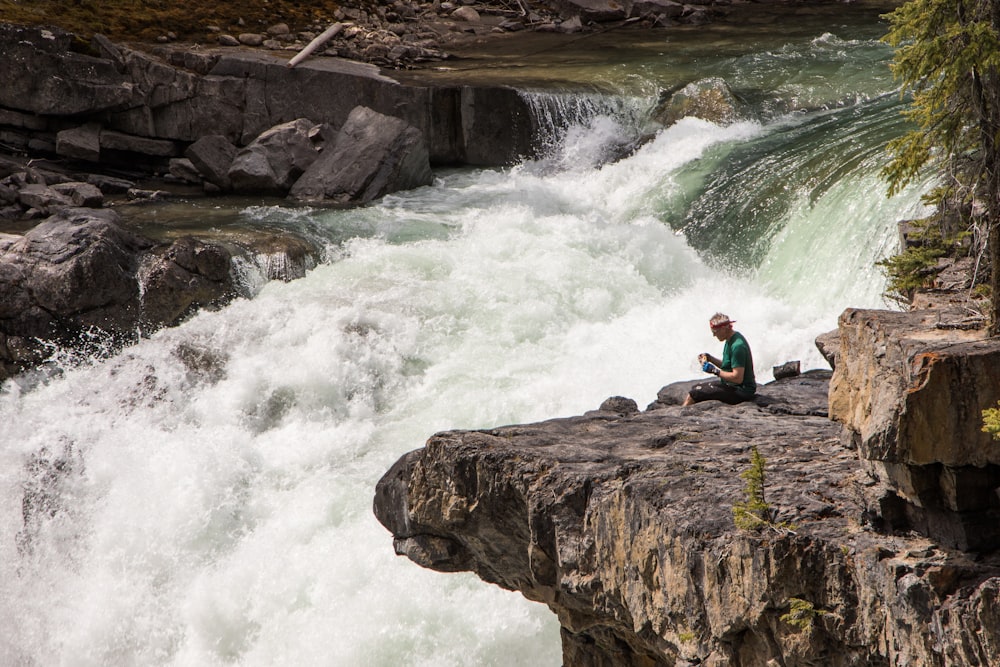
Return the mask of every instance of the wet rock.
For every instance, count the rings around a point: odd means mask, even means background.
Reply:
[[[0,292],[6,296],[0,303],[0,333],[29,339],[50,340],[67,340],[88,327],[114,332],[127,332],[139,313],[139,289],[134,277],[139,253],[152,246],[152,242],[129,233],[118,224],[119,218],[113,211],[69,208],[39,224],[5,250],[0,257]],[[19,359],[5,359],[15,363]]]
[[[666,127],[687,116],[692,116],[718,124],[729,124],[739,119],[742,104],[724,80],[719,78],[711,78],[690,83],[680,90],[673,93],[652,114],[652,119]]]
[[[35,226],[23,236],[0,243],[0,337],[0,380],[41,362],[57,347],[84,348],[94,353],[108,353],[121,344],[132,341],[140,330],[148,332],[176,322],[195,308],[217,305],[232,297],[233,285],[229,273],[229,253],[220,247],[183,238],[167,246],[158,246],[152,241],[125,230],[116,211],[105,209],[66,208]]]
[[[324,151],[320,157],[292,187],[290,197],[299,202],[362,203],[371,201],[392,192],[430,184],[433,180],[426,144],[420,131],[400,119],[385,115],[364,107],[357,107],[351,113],[338,135],[334,146]]]
[[[71,514],[74,509],[69,501],[72,496],[71,486],[76,478],[84,473],[84,461],[80,452],[68,438],[63,437],[49,447],[43,447],[29,456],[25,466],[21,506],[23,527],[15,539],[19,553],[23,555],[31,552],[39,535],[48,523],[66,514]],[[66,519],[69,524],[74,519]]]
[[[291,281],[305,276],[308,271],[318,265],[322,255],[322,248],[304,239],[290,236],[280,236],[268,235],[251,240],[239,242],[245,248],[250,259],[266,280]]]
[[[231,254],[220,246],[208,244],[190,237],[181,237],[168,246],[155,248],[144,256],[138,272],[144,296],[142,303],[142,321],[145,326],[155,329],[176,324],[200,308],[226,303],[235,293],[231,273]]]
[[[130,188],[126,194],[127,198],[132,201],[157,201],[171,198],[171,193],[165,190],[158,190],[139,188]]]
[[[189,342],[182,342],[173,351],[173,355],[179,359],[184,365],[192,379],[210,384],[214,384],[224,379],[227,375],[226,367],[230,357],[224,352],[212,349]]]

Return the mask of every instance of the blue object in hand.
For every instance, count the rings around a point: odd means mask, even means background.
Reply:
[[[719,368],[710,362],[707,361],[703,363],[702,368],[703,371],[714,375],[719,375]]]

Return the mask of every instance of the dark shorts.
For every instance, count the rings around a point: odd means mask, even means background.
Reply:
[[[724,384],[720,381],[716,380],[702,383],[694,386],[690,389],[689,394],[694,402],[699,402],[711,400],[717,400],[732,405],[754,400],[756,394],[747,392],[732,385],[728,385]]]

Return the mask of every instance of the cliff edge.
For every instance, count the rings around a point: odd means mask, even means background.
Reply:
[[[825,343],[836,370],[811,372],[765,385],[757,402],[733,407],[715,403],[684,407],[655,403],[642,413],[620,398],[582,416],[486,430],[441,432],[399,460],[378,484],[374,506],[377,517],[393,533],[395,550],[423,566],[445,572],[466,571],[548,605],[559,617],[566,666],[711,665],[715,666],[1000,665],[1000,557],[996,554],[997,446],[979,432],[978,410],[996,404],[1000,387],[993,377],[1000,345],[966,322],[967,310],[943,307],[906,313],[848,310]],[[735,527],[732,507],[747,500],[746,472],[754,447],[765,459],[764,493],[773,521],[756,532]]]

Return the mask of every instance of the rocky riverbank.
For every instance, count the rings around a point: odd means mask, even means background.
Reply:
[[[152,55],[96,36],[92,44],[98,56],[74,51],[72,35],[55,30],[0,25],[0,142],[11,154],[0,158],[0,221],[7,221],[0,253],[0,291],[6,296],[0,318],[0,379],[36,365],[54,350],[97,338],[110,350],[139,335],[176,322],[196,308],[223,303],[237,294],[234,265],[224,270],[217,292],[208,297],[198,288],[200,270],[175,258],[177,243],[203,247],[214,257],[245,257],[260,265],[263,254],[283,253],[288,261],[262,263],[291,269],[267,278],[293,279],[318,260],[322,249],[290,236],[248,245],[241,239],[190,239],[159,243],[125,230],[121,216],[100,211],[108,204],[124,212],[126,203],[161,198],[175,192],[289,197],[292,203],[339,206],[365,203],[394,191],[431,183],[431,163],[506,163],[530,150],[526,103],[508,88],[406,86],[379,73],[376,67],[333,58],[317,59],[291,70],[286,60],[258,51],[199,53],[165,47]],[[173,268],[191,275],[160,283],[144,257],[147,251],[169,258]],[[130,242],[109,241],[116,257],[100,259],[86,249],[92,243],[102,246],[105,232]],[[104,260],[114,262],[124,273],[105,284]],[[66,272],[89,276],[88,280],[62,281],[56,277]],[[58,306],[37,295],[58,293]],[[59,249],[53,243],[72,240],[75,245]],[[175,303],[168,308],[155,305],[161,298]],[[101,231],[95,228],[82,220],[100,220]]]
[[[670,0],[557,0],[541,2],[533,0],[434,0],[428,3],[414,0],[330,2],[309,3],[308,7],[284,1],[267,2],[215,3],[210,7],[186,7],[183,13],[156,7],[121,9],[116,2],[81,13],[60,6],[46,7],[50,0],[41,0],[32,7],[6,7],[5,20],[15,24],[52,26],[54,13],[60,14],[54,24],[77,33],[84,41],[101,32],[116,41],[139,45],[172,44],[190,51],[220,46],[275,52],[297,52],[321,35],[326,37],[314,53],[392,68],[406,68],[422,62],[445,60],[472,44],[527,32],[584,34],[628,24],[662,28],[702,24],[727,17],[734,9],[746,4],[743,0],[701,0],[684,4]],[[810,3],[771,0],[760,4],[795,7]]]

